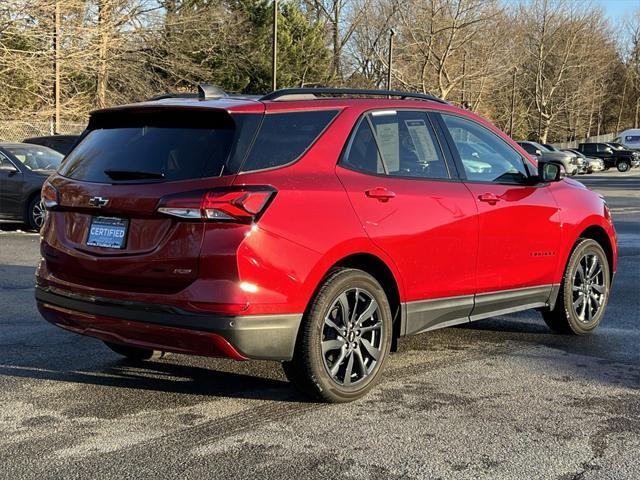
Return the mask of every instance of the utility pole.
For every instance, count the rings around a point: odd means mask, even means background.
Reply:
[[[55,4],[54,23],[53,41],[54,59],[54,66],[53,70],[54,76],[53,89],[54,103],[54,119],[52,131],[51,133],[54,134],[58,132],[60,128],[60,0],[56,0]]]
[[[277,42],[278,20],[278,0],[273,0],[273,20],[272,43],[272,91],[275,91],[277,87]]]
[[[516,85],[517,67],[514,66],[513,70],[512,87],[511,104],[511,108],[509,124],[509,136],[512,137],[513,135],[514,118],[515,114],[516,90]]]
[[[391,91],[391,77],[392,73],[393,51],[393,38],[396,32],[392,27],[389,31],[389,35],[388,58],[388,65],[387,80],[386,89]]]

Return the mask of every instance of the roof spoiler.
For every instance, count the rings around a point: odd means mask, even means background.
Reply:
[[[218,99],[229,95],[220,87],[210,84],[199,84],[197,87],[197,94],[188,92],[182,93],[166,93],[154,96],[148,99],[147,101],[154,101],[175,98],[197,98],[200,100],[205,100]]]

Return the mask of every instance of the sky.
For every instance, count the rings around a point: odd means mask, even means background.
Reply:
[[[612,21],[616,22],[621,21],[630,16],[633,15],[636,10],[640,9],[640,0],[597,0],[597,2]]]

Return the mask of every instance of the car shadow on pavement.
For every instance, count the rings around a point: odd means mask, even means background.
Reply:
[[[637,389],[640,387],[640,354],[630,345],[638,340],[638,333],[625,330],[601,328],[591,335],[581,336],[559,334],[552,331],[541,321],[534,319],[535,313],[523,312],[512,316],[498,317],[475,322],[459,327],[453,327],[464,335],[469,336],[468,340],[480,343],[487,342],[510,342],[515,344],[513,355],[518,355],[518,344],[522,345],[523,350],[540,347],[548,349],[547,353],[555,370],[566,376],[576,379]],[[599,368],[585,368],[584,362],[597,364]]]
[[[0,221],[0,232],[9,232],[24,233],[22,232],[31,233],[37,233],[34,231],[29,229],[26,224],[17,222],[19,223],[4,221]]]
[[[255,399],[298,403],[309,401],[292,387],[289,382],[268,377],[254,370],[250,374],[172,363],[169,356],[157,361],[137,362],[124,359],[100,364],[87,369],[70,370],[63,368],[47,367],[45,358],[42,365],[35,365],[31,362],[30,366],[5,363],[0,365],[0,376],[4,376],[63,382],[129,389],[133,390],[212,397],[244,399]]]

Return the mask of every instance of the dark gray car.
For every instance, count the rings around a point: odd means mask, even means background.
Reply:
[[[46,178],[57,168],[64,157],[63,155],[47,147],[29,144],[13,143],[0,143],[0,219],[20,221],[26,223],[30,229],[38,230],[42,224],[44,217],[44,212],[40,203],[40,190]]]

